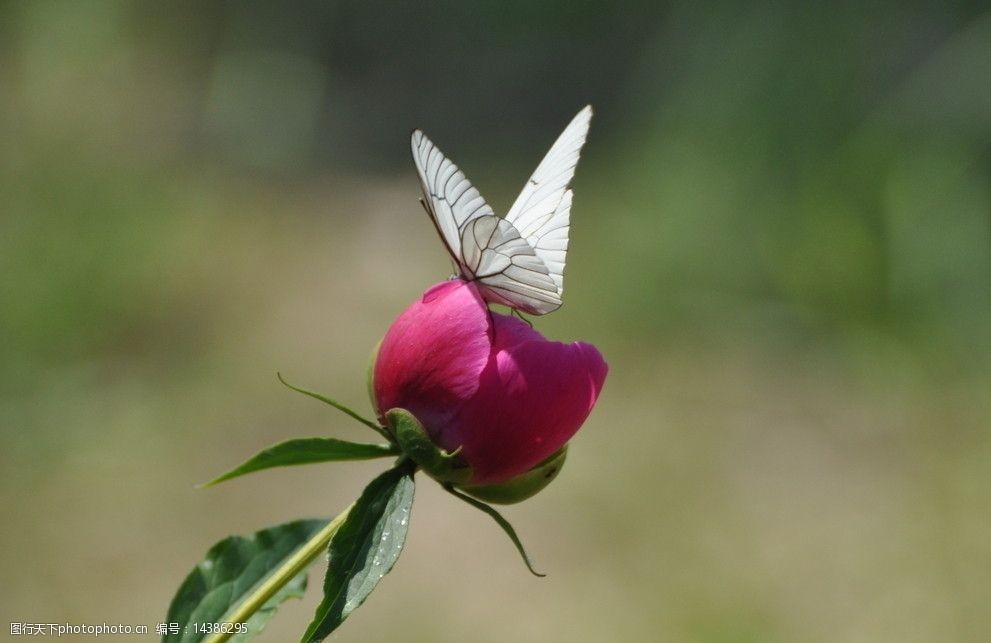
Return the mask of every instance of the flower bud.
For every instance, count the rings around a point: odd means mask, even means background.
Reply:
[[[473,471],[464,489],[476,495],[515,501],[539,491],[557,472],[563,459],[562,449],[580,427],[595,404],[608,369],[596,347],[582,342],[564,343],[547,340],[520,319],[490,311],[473,283],[456,280],[435,285],[398,317],[381,342],[372,371],[372,397],[380,419],[384,422],[387,411],[404,408],[419,421],[432,442],[445,452],[458,455]],[[545,463],[560,454],[560,459],[554,467]],[[510,484],[499,492],[493,486]],[[543,485],[534,483],[547,476]]]

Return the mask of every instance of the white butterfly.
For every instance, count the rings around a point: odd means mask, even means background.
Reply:
[[[562,305],[563,279],[569,236],[569,219],[573,193],[568,188],[586,138],[592,114],[591,106],[587,106],[577,114],[551,147],[504,218],[498,217],[460,170],[419,130],[413,131],[411,141],[412,154],[426,199],[422,201],[463,279],[477,282],[481,294],[487,301],[500,304],[535,315],[542,315],[555,310]]]

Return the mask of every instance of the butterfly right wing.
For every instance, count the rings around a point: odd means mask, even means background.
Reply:
[[[551,147],[530,178],[505,217],[535,249],[537,255],[546,265],[557,287],[559,297],[563,291],[563,277],[569,240],[570,214],[572,194],[568,186],[574,175],[581,151],[586,139],[592,115],[592,106],[586,106],[572,120]]]
[[[507,220],[494,216],[478,217],[468,222],[463,230],[461,244],[465,268],[473,274],[484,299],[535,315],[542,315],[556,310],[562,303],[557,287],[546,265],[533,248]]]
[[[424,204],[447,249],[464,276],[472,278],[474,273],[466,274],[467,265],[463,256],[462,232],[470,222],[480,217],[494,216],[494,212],[455,164],[443,155],[437,147],[419,130],[414,130],[411,137],[411,151],[425,198]]]

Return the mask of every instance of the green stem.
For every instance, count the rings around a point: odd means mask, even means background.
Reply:
[[[224,622],[233,623],[244,623],[285,585],[309,565],[317,556],[326,551],[330,540],[347,518],[355,503],[354,502],[317,533],[251,592],[235,610],[224,618]],[[206,639],[204,643],[223,643],[232,637],[236,632],[217,633]]]

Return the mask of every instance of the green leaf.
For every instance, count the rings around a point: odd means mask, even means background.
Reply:
[[[388,434],[378,424],[367,419],[344,405],[318,393],[297,387],[287,382],[280,373],[276,374],[281,383],[292,390],[318,400],[333,407],[372,429],[387,439],[389,439]]]
[[[510,538],[523,559],[525,564],[530,572],[537,577],[545,577],[546,575],[535,570],[529,557],[522,543],[511,524],[494,508],[484,503],[469,496],[463,494],[454,489],[450,484],[445,484],[443,488],[456,497],[470,505],[482,511],[492,517],[496,522]]]
[[[229,622],[226,617],[261,583],[304,544],[329,524],[327,520],[298,520],[262,530],[248,537],[232,536],[220,541],[209,550],[205,559],[196,566],[185,579],[173,599],[168,611],[166,622],[180,624],[180,633],[163,635],[162,643],[195,643],[206,639],[210,634],[195,631],[193,624]],[[289,598],[301,596],[306,586],[306,573],[304,567],[247,620],[248,630],[246,634],[238,635],[233,640],[245,641],[261,631],[280,603]]]
[[[324,584],[324,597],[301,640],[306,643],[320,642],[337,628],[351,613],[360,606],[384,575],[390,571],[401,553],[405,541],[414,494],[413,466],[409,460],[399,466],[382,474],[368,485],[329,544],[329,562]]]
[[[261,633],[267,623],[275,614],[280,604],[286,600],[292,598],[300,599],[304,596],[307,585],[307,573],[300,573],[277,592],[260,608],[245,621],[245,632],[237,634],[228,639],[232,643],[243,643]]]
[[[357,443],[329,438],[303,438],[289,440],[275,445],[260,452],[239,466],[201,486],[211,486],[223,481],[268,468],[334,461],[355,460],[362,460],[400,455],[399,449],[390,443],[385,445]]]

